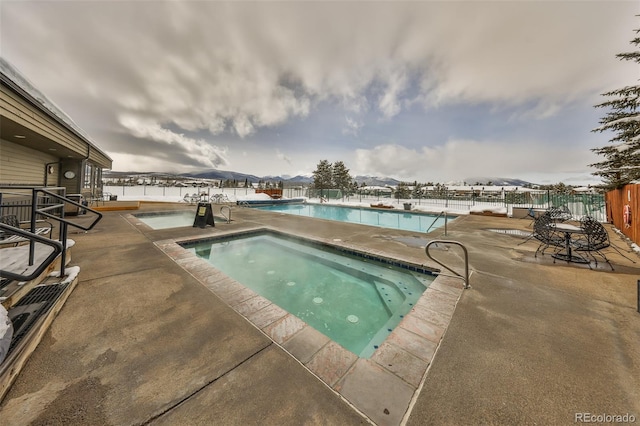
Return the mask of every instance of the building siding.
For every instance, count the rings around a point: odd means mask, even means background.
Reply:
[[[47,164],[54,163],[58,161],[57,157],[0,139],[0,183],[5,184],[36,185],[40,186],[45,184],[45,169]],[[54,167],[54,174],[48,174],[46,178],[48,186],[57,186],[58,181],[59,168],[57,164]]]
[[[86,151],[85,143],[40,111],[34,110],[29,103],[17,97],[14,93],[7,91],[3,91],[0,98],[0,106],[3,110],[2,115],[15,122],[29,129],[38,133],[59,144],[68,148],[81,155],[86,156]]]

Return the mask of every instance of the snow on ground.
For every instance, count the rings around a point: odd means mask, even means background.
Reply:
[[[508,214],[508,209],[504,206],[499,206],[489,203],[477,203],[473,206],[451,207],[442,206],[442,200],[434,200],[432,204],[428,200],[406,199],[398,200],[386,198],[381,200],[376,198],[360,201],[352,201],[339,199],[323,200],[319,198],[293,197],[283,197],[283,199],[292,198],[303,198],[307,203],[369,208],[373,206],[381,206],[398,210],[405,210],[404,203],[411,203],[410,211],[435,214],[445,212],[452,215],[466,215],[472,212],[483,212],[488,211],[499,214]],[[191,195],[198,195],[198,191],[186,192],[183,196],[177,195],[146,195],[135,193],[131,189],[127,189],[132,193],[125,195],[118,195],[118,201],[138,201],[186,203],[185,198]],[[209,199],[217,194],[224,194],[230,202],[256,200],[268,200],[272,198],[266,193],[253,193],[239,194],[226,190],[204,193]]]
[[[482,212],[489,211],[494,213],[507,214],[507,208],[503,206],[497,206],[489,204],[479,204],[468,209],[462,209],[450,207],[444,207],[440,204],[424,204],[429,202],[422,200],[418,201],[413,199],[397,201],[373,202],[370,201],[366,202],[344,201],[339,200],[321,201],[317,199],[307,199],[307,203],[319,204],[323,204],[353,207],[364,207],[369,208],[373,206],[381,206],[393,209],[406,211],[403,204],[407,203],[411,204],[410,211],[425,213],[438,214],[445,212],[452,215],[466,215],[472,212]]]
[[[235,196],[235,201],[241,201],[260,200],[270,200],[273,198],[272,197],[265,193],[259,193],[257,194],[249,194],[245,195]]]
[[[614,227],[613,226],[613,231],[621,238],[627,242],[633,251],[640,254],[640,246],[639,246],[630,239],[623,233],[618,229]]]
[[[13,334],[13,327],[7,311],[4,306],[0,305],[0,364],[8,353],[12,338]]]

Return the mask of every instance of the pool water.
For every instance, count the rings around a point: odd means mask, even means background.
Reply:
[[[302,320],[358,356],[366,358],[370,357],[410,310],[435,277],[427,273],[413,271],[331,248],[331,247],[269,233],[261,233],[233,239],[195,242],[184,244],[185,249],[192,251],[229,276]]]
[[[410,231],[425,232],[429,229],[433,230],[443,226],[445,222],[445,218],[430,214],[411,213],[403,211],[387,210],[380,210],[327,205],[305,204],[292,204],[288,205],[279,205],[255,207],[261,210],[272,211],[281,213],[298,215],[350,223],[356,223],[373,226]],[[448,221],[452,220],[456,217],[449,216]]]
[[[195,209],[191,211],[186,210],[182,211],[164,212],[150,213],[146,213],[135,215],[138,220],[155,230],[179,227],[193,226],[196,213]],[[227,219],[224,219],[214,216],[214,222],[220,222]]]

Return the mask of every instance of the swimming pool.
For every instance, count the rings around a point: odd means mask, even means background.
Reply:
[[[193,226],[196,212],[195,209],[193,211],[189,210],[171,211],[159,212],[143,213],[134,215],[138,220],[155,230],[179,227]],[[214,215],[214,222],[219,222],[226,221],[226,218],[219,217]]]
[[[327,205],[305,204],[294,204],[292,205],[277,205],[256,207],[257,209],[288,214],[352,223],[356,223],[373,226],[410,231],[425,232],[430,228],[432,230],[444,226],[446,218],[431,214],[411,213],[403,211],[383,210]],[[451,220],[456,217],[449,216],[447,220]]]
[[[230,277],[294,315],[359,357],[369,358],[411,309],[435,277],[420,266],[410,265],[357,252],[269,231],[261,231],[180,244],[186,249],[193,252]]]

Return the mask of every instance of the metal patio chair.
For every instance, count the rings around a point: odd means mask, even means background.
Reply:
[[[543,256],[545,251],[550,247],[554,247],[556,253],[565,247],[565,239],[562,234],[554,230],[552,225],[553,221],[548,211],[546,213],[536,218],[533,227],[533,238],[537,239],[540,243],[535,253],[534,257],[537,257],[539,251]]]
[[[571,220],[573,216],[571,212],[566,205],[559,207],[549,207],[548,211],[553,221],[560,222]]]
[[[4,231],[0,231],[0,245],[13,244],[17,246],[20,243],[28,241],[28,239],[5,229]],[[16,215],[11,214],[0,216],[0,223],[16,228],[31,231],[31,229],[24,226],[31,223],[29,222],[20,222]],[[41,220],[36,221],[40,226],[36,227],[34,234],[38,235],[47,236],[47,238],[51,238],[51,236],[53,225],[47,221]]]
[[[598,254],[614,271],[614,269],[609,260],[603,252],[604,249],[610,247],[617,251],[622,256],[636,264],[636,262],[623,254],[617,247],[610,242],[609,236],[607,231],[601,223],[589,216],[586,216],[581,219],[581,228],[583,231],[583,235],[579,238],[572,241],[572,243],[576,250],[586,252],[594,261],[597,268],[598,261],[594,254]]]

